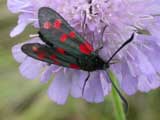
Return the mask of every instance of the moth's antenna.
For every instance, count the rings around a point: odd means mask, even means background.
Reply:
[[[123,102],[124,106],[124,109],[127,114],[128,110],[128,103],[126,99],[125,100],[125,96],[124,98],[120,91],[112,80],[109,74],[109,70],[107,69],[106,68],[106,72],[112,85],[116,91]]]
[[[109,59],[106,63],[109,64],[109,63],[117,53],[129,43],[134,39],[134,33],[133,33],[130,38],[121,45],[114,53]]]

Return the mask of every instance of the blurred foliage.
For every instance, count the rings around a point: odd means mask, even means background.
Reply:
[[[25,32],[17,37],[11,39],[9,36],[11,29],[16,25],[17,21],[17,16],[10,13],[7,9],[5,0],[0,0],[0,120],[59,120],[114,120],[114,111],[113,107],[112,100],[109,96],[107,96],[105,102],[98,104],[90,104],[85,101],[80,99],[76,99],[69,97],[68,101],[64,106],[57,105],[48,98],[47,93],[48,84],[40,84],[38,79],[33,81],[25,80],[20,74],[18,70],[19,65],[15,61],[12,57],[11,50],[12,46],[15,44],[29,39],[28,34],[36,32],[31,26],[26,29]],[[146,93],[137,93],[136,95],[127,97],[130,107],[129,111],[127,115],[127,120],[160,120],[160,89],[159,89]]]

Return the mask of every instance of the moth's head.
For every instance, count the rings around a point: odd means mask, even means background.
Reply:
[[[103,68],[104,70],[109,68],[110,66],[110,64],[109,63],[105,63],[103,66]]]

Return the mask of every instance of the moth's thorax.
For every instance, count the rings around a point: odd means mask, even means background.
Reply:
[[[98,55],[94,55],[92,54],[88,57],[84,57],[84,55],[82,59],[81,57],[79,61],[78,61],[80,66],[82,70],[88,71],[103,70],[104,68],[105,63]]]

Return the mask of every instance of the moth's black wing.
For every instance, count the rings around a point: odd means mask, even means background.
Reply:
[[[29,44],[24,44],[22,47],[22,51],[29,56],[38,60],[46,62],[50,64],[53,64],[65,67],[77,69],[80,69],[80,67],[77,62],[77,59],[74,57],[66,53],[61,49],[54,47],[52,47],[52,48],[46,45],[45,45],[38,43],[27,43]]]
[[[94,52],[92,45],[76,32],[67,22],[62,16],[52,9],[47,7],[43,7],[39,9],[38,18],[39,18],[40,30],[40,36],[43,41],[51,46],[55,46],[59,48],[62,48],[69,53],[76,57],[78,56],[82,56],[86,57],[93,54]]]

